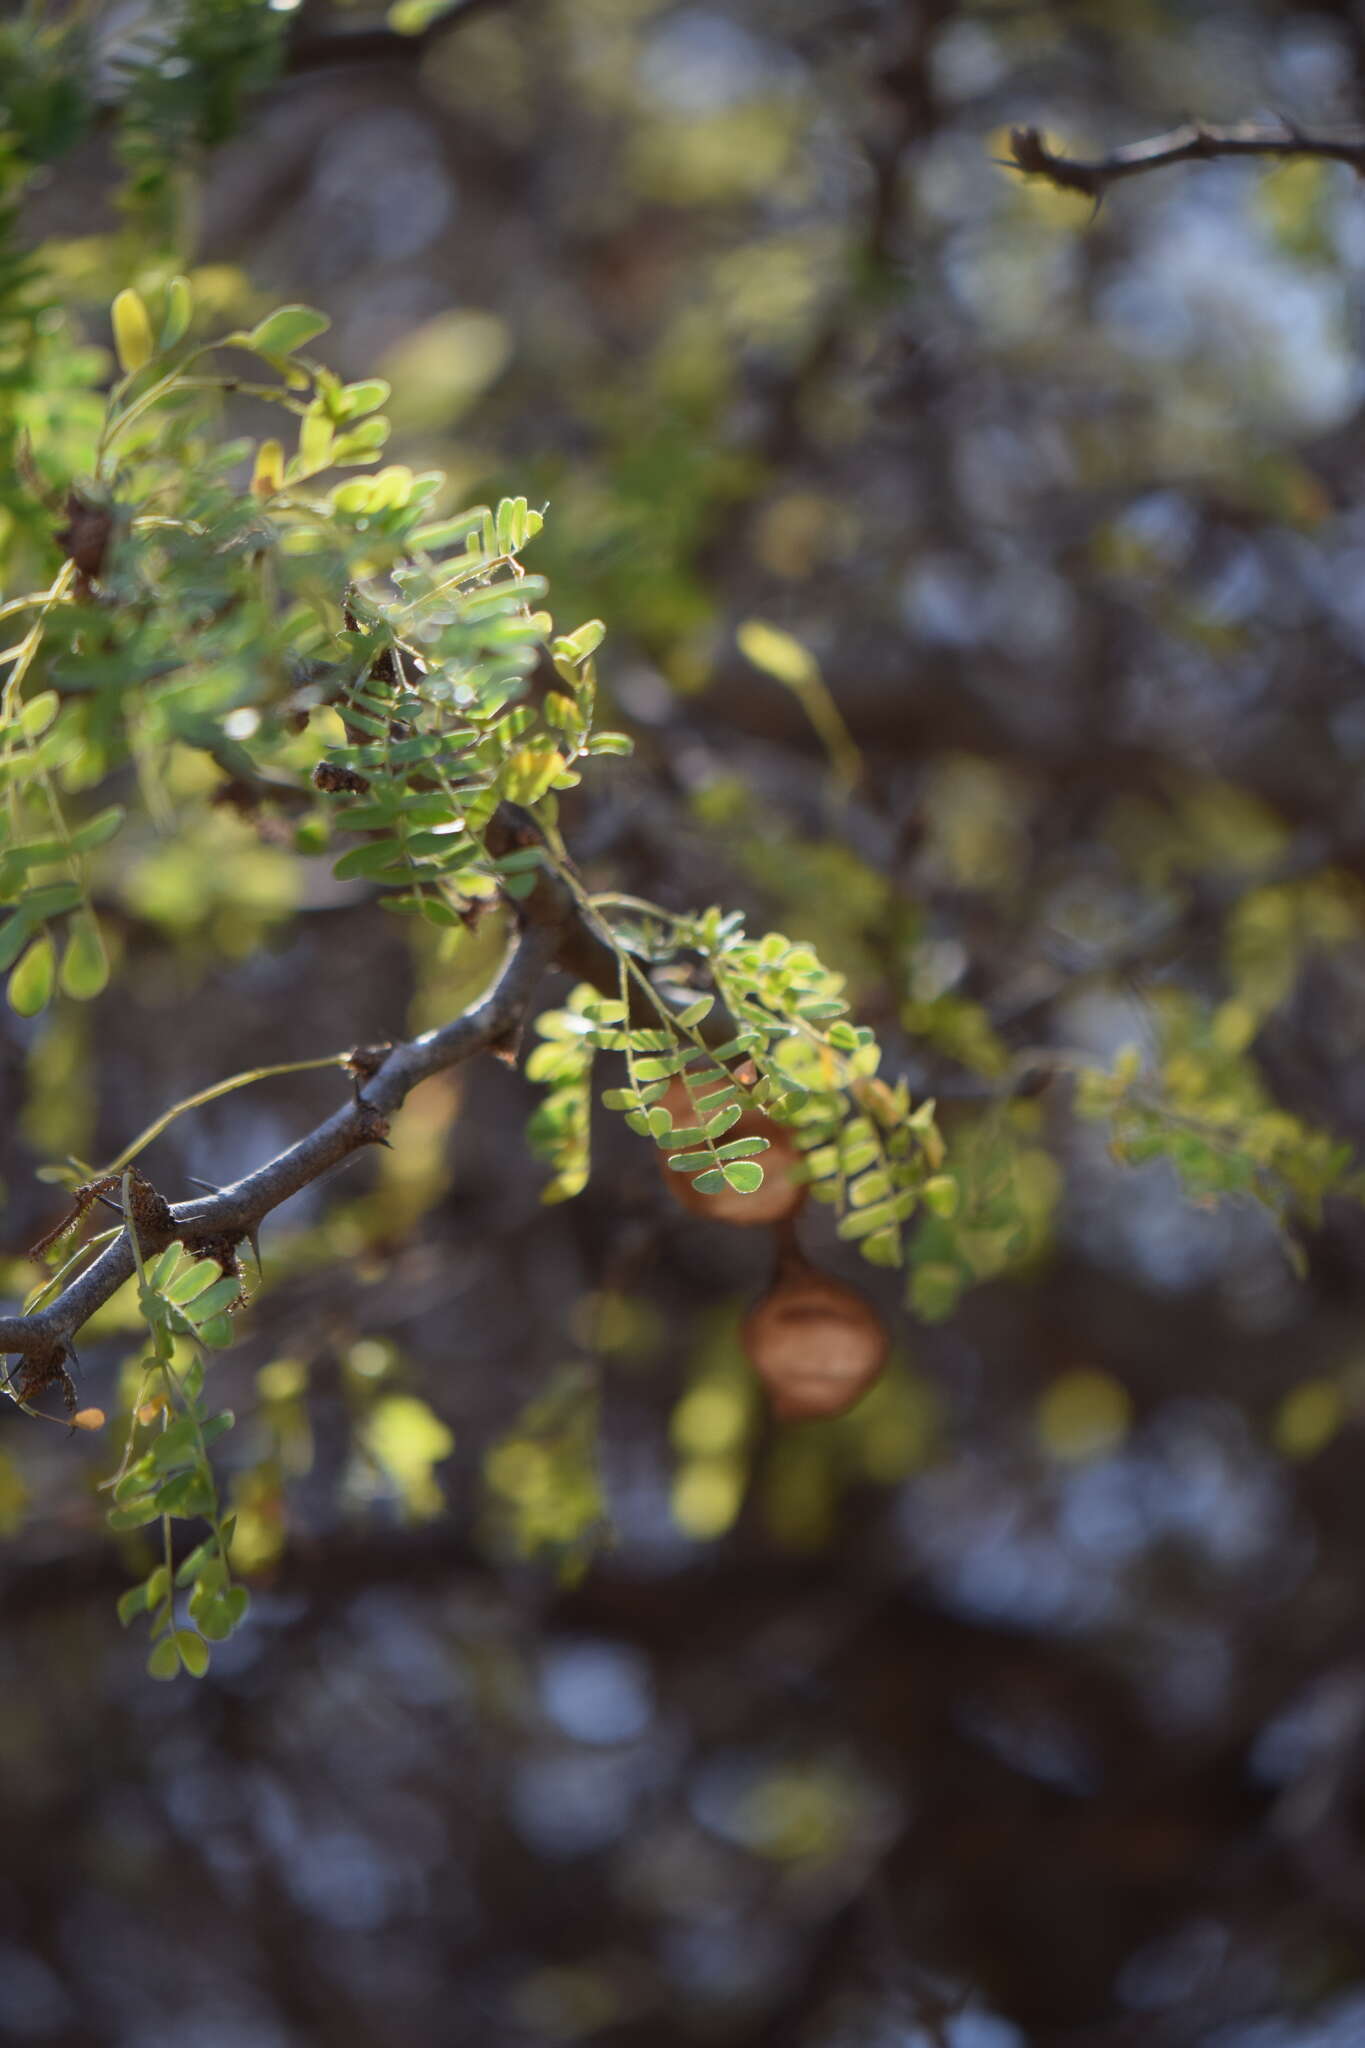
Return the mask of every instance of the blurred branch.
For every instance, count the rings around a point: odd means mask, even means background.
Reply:
[[[464,0],[416,32],[403,32],[384,23],[359,26],[341,25],[322,30],[299,29],[289,40],[284,68],[287,75],[333,68],[421,60],[435,41],[473,18],[496,8],[512,4],[512,0]]]
[[[1365,177],[1365,142],[1310,136],[1286,121],[1271,129],[1250,122],[1221,126],[1192,122],[1156,137],[1130,144],[1097,159],[1075,159],[1053,149],[1039,129],[1030,126],[1011,130],[1009,157],[1000,160],[1027,176],[1041,177],[1062,190],[1077,192],[1100,203],[1111,185],[1126,178],[1179,163],[1227,157],[1316,157],[1342,162]]]

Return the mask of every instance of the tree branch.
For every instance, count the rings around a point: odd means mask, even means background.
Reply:
[[[1088,160],[1069,157],[1052,149],[1039,129],[1029,126],[1010,131],[1011,156],[1002,160],[1025,175],[1041,177],[1058,188],[1083,194],[1099,204],[1111,185],[1128,177],[1180,163],[1226,157],[1316,157],[1342,162],[1365,177],[1365,142],[1309,136],[1287,122],[1271,129],[1248,122],[1223,127],[1191,122],[1167,133],[1119,148],[1102,158]]]
[[[134,1216],[141,1252],[152,1255],[179,1238],[189,1250],[229,1260],[238,1243],[253,1241],[264,1216],[364,1145],[385,1140],[390,1116],[420,1081],[485,1049],[499,1049],[516,1036],[544,971],[553,964],[613,999],[621,992],[617,956],[606,934],[565,875],[549,864],[541,866],[530,893],[516,906],[518,933],[493,987],[478,1003],[440,1029],[351,1063],[357,1078],[355,1099],[247,1177],[209,1195],[168,1206],[145,1182],[143,1210]],[[0,1317],[0,1358],[16,1352],[28,1361],[32,1384],[42,1385],[62,1376],[75,1333],[136,1270],[132,1247],[126,1229],[47,1307],[27,1315]],[[546,847],[545,835],[531,812],[504,801],[486,826],[485,845],[494,859],[519,849]],[[656,1027],[659,1015],[645,990],[632,982],[628,990],[628,1020],[635,1026]],[[735,1025],[719,1003],[702,1030],[715,1043],[734,1034]]]
[[[155,1233],[142,1226],[138,1239],[144,1251],[155,1252],[178,1237],[193,1250],[235,1245],[252,1237],[267,1214],[365,1144],[382,1141],[391,1115],[420,1081],[503,1041],[523,1021],[543,972],[551,965],[563,941],[568,913],[560,898],[523,924],[494,985],[480,1001],[445,1026],[393,1048],[357,1090],[355,1099],[253,1173],[213,1194],[169,1206],[169,1222]],[[126,1230],[48,1307],[27,1316],[0,1317],[0,1356],[14,1352],[33,1360],[63,1360],[76,1332],[136,1269]]]

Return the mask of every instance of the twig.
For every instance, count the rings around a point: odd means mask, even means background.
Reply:
[[[1342,162],[1365,177],[1365,140],[1355,141],[1308,135],[1287,121],[1270,128],[1247,122],[1220,127],[1192,121],[1164,134],[1122,147],[1101,158],[1088,160],[1070,157],[1053,149],[1035,126],[1012,129],[1010,136],[1011,156],[1000,160],[1027,176],[1039,176],[1062,190],[1074,191],[1099,203],[1111,185],[1122,179],[1175,164],[1226,157],[1315,157]]]

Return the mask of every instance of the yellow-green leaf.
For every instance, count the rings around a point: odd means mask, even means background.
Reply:
[[[161,1681],[173,1680],[178,1676],[181,1665],[180,1653],[174,1637],[168,1637],[157,1643],[147,1661],[148,1676]]]
[[[186,277],[178,275],[171,279],[166,289],[165,306],[160,341],[161,349],[166,350],[177,345],[184,337],[189,328],[193,307],[191,285]]]
[[[268,498],[282,488],[284,480],[284,451],[279,440],[273,438],[262,441],[257,451],[250,488],[253,496],[262,499]]]
[[[299,438],[299,460],[304,473],[311,473],[328,465],[332,451],[334,438],[332,425],[323,411],[310,409],[301,423]]]
[[[143,367],[155,351],[151,325],[146,307],[140,295],[129,287],[116,294],[111,311],[115,347],[119,363],[124,373],[131,373]]]
[[[45,933],[31,943],[10,974],[7,995],[11,1007],[22,1016],[38,1015],[47,1005],[52,995],[55,961],[51,938]]]
[[[814,659],[806,648],[791,635],[764,620],[751,619],[739,624],[736,637],[741,652],[752,664],[791,688],[798,689],[812,681],[819,674]]]
[[[315,309],[299,304],[291,304],[279,308],[260,322],[250,333],[248,339],[250,347],[265,355],[286,355],[323,332],[330,326],[330,318]]]
[[[509,758],[504,769],[503,788],[508,800],[525,805],[532,804],[545,793],[565,765],[563,756],[556,750],[528,747],[516,750]]]
[[[61,986],[65,993],[78,1000],[91,1000],[103,990],[108,980],[109,964],[98,925],[92,913],[84,911],[73,915],[61,968]]]
[[[194,1677],[203,1677],[209,1668],[210,1656],[209,1646],[202,1636],[186,1628],[175,1631],[174,1642],[180,1658],[186,1670]]]

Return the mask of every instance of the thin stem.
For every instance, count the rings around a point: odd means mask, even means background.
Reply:
[[[179,1102],[163,1113],[148,1126],[103,1170],[102,1174],[121,1173],[141,1151],[183,1113],[256,1081],[281,1075],[344,1065],[348,1054],[338,1053],[306,1060],[268,1065],[243,1072],[216,1083]]]

